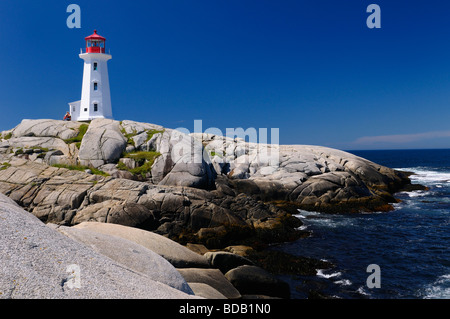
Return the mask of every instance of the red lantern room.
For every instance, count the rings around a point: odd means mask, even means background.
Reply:
[[[94,34],[91,35],[85,38],[86,42],[86,53],[105,53],[105,43],[106,39],[103,37],[97,34],[97,30],[94,30]]]

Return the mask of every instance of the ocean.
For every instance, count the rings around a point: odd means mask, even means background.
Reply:
[[[402,201],[393,205],[395,210],[385,213],[369,213],[349,215],[332,215],[315,212],[299,211],[297,217],[302,219],[305,228],[311,232],[311,236],[291,243],[287,243],[275,248],[295,255],[311,257],[331,262],[335,267],[326,270],[318,269],[316,276],[282,276],[291,286],[291,298],[298,299],[308,298],[308,290],[318,291],[324,295],[347,299],[365,298],[378,299],[450,299],[450,148],[437,150],[403,150],[349,151],[356,155],[395,169],[414,172],[411,178],[413,184],[421,184],[427,186],[430,190],[423,191],[401,192],[394,196]],[[379,271],[368,270],[368,265],[378,265]],[[377,282],[379,287],[373,287],[373,282]]]

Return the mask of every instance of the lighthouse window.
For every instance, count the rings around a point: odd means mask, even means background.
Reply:
[[[98,88],[98,83],[96,82],[94,82],[94,90],[96,91]]]
[[[94,112],[97,112],[98,110],[98,104],[94,104]]]
[[[94,62],[93,66],[93,70],[96,71],[97,71],[98,66],[97,62]]]

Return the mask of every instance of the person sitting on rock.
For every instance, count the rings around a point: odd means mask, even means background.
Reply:
[[[66,114],[63,119],[63,121],[71,121],[71,116],[69,112],[66,112]]]

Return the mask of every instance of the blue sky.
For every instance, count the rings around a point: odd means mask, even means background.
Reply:
[[[158,124],[171,128],[184,127],[192,131],[195,120],[203,120],[203,128],[216,127],[225,132],[226,128],[280,128],[280,144],[313,144],[345,149],[436,148],[450,148],[450,2],[443,1],[324,0],[320,1],[228,0],[91,1],[79,0],[0,0],[0,130],[12,129],[24,118],[48,118],[61,119],[68,108],[68,103],[80,99],[83,61],[77,57],[86,37],[95,29],[105,37],[113,58],[108,64],[114,117],[118,120],[127,119]],[[81,29],[68,29],[66,7],[73,2],[81,7]],[[381,29],[368,29],[366,8],[373,2],[381,7]]]

